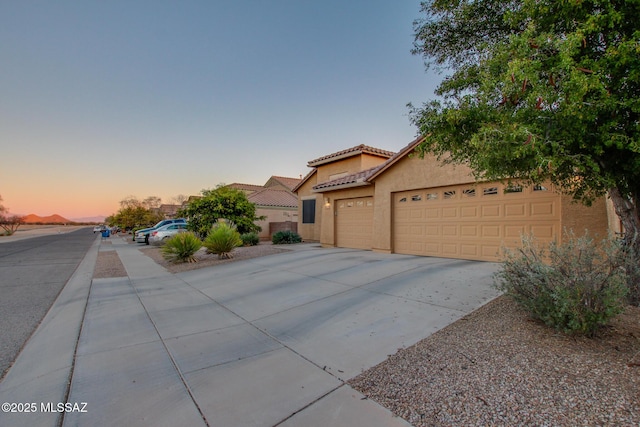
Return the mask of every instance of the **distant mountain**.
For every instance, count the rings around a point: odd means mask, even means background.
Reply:
[[[29,214],[24,217],[23,220],[25,224],[35,223],[50,224],[63,224],[73,222],[57,214],[52,215],[44,217],[39,216],[34,214]]]

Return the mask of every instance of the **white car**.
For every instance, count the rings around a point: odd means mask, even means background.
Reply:
[[[188,231],[186,223],[175,223],[171,224],[168,224],[158,228],[159,229],[154,230],[149,233],[149,243],[154,244],[162,244],[163,240],[165,240],[179,233]]]

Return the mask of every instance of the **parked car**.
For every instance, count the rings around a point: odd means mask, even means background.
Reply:
[[[169,219],[163,220],[159,222],[152,227],[143,229],[136,231],[134,239],[137,242],[142,243],[149,244],[149,236],[150,232],[154,231],[159,228],[167,224],[180,223],[186,224],[186,219],[182,218],[176,219]]]
[[[93,229],[93,233],[100,232],[102,232],[106,230],[107,228],[107,226],[103,224],[96,226]]]
[[[162,226],[155,230],[150,232],[149,237],[149,243],[154,244],[161,244],[164,240],[169,238],[179,233],[186,232],[187,230],[187,223],[175,223],[173,224],[169,224]]]

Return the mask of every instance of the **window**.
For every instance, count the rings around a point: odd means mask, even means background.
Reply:
[[[462,193],[464,197],[474,197],[476,194],[476,190],[474,189],[464,189]]]
[[[402,203],[407,202],[407,198],[405,197],[402,198],[398,201]]]
[[[364,201],[360,200],[359,200],[356,203],[358,208],[359,207],[363,207],[364,205]]]
[[[444,194],[444,199],[450,199],[455,197],[456,193],[455,189],[450,191],[445,191]]]
[[[421,201],[422,199],[421,195],[415,195],[411,197],[411,200],[414,201]]]
[[[540,185],[536,185],[533,187],[533,191],[548,191],[547,187]]]
[[[483,191],[483,195],[494,195],[498,194],[498,188],[496,187],[491,187],[487,188],[484,188]]]
[[[310,224],[315,224],[315,217],[316,199],[311,199],[309,200],[302,200],[302,209],[303,223]]]
[[[426,198],[428,200],[436,200],[438,197],[438,193],[427,193]]]
[[[509,185],[509,186],[505,188],[504,192],[507,193],[520,193],[523,191],[523,187],[518,185],[516,186]]]

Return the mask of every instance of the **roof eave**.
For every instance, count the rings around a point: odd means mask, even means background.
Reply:
[[[312,193],[322,193],[337,190],[347,189],[350,188],[367,186],[372,185],[371,183],[366,181],[364,179],[354,182],[322,188],[320,189],[312,189]]]

